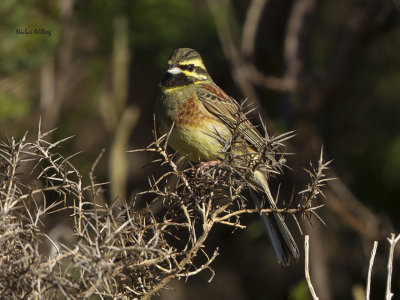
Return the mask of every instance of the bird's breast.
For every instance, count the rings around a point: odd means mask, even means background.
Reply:
[[[169,132],[173,123],[174,125],[169,138],[169,145],[177,151],[185,155],[189,155],[190,160],[195,161],[202,161],[213,160],[221,158],[221,154],[224,147],[224,141],[228,140],[231,134],[229,128],[216,117],[207,111],[201,102],[197,97],[195,93],[188,96],[186,94],[185,101],[181,102],[182,97],[177,94],[174,95],[181,99],[172,99],[164,98],[166,105],[164,109],[163,132]],[[165,95],[167,97],[172,95]]]

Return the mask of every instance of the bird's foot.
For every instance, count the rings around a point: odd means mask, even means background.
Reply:
[[[218,160],[213,160],[215,161],[200,162],[199,167],[197,168],[195,173],[196,177],[199,175],[203,174],[204,172],[205,171],[210,168],[218,165],[222,163],[222,161]]]

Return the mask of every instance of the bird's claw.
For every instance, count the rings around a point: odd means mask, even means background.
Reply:
[[[205,171],[210,168],[218,165],[222,163],[220,160],[213,160],[215,161],[200,162],[199,166],[196,170],[195,174],[196,178],[198,175],[202,175],[204,172]]]

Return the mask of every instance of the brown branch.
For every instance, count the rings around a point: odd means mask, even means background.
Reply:
[[[252,0],[249,7],[247,11],[246,18],[243,27],[241,48],[241,52],[247,57],[254,57],[254,52],[257,32],[262,14],[269,0]]]
[[[293,5],[287,26],[284,44],[284,60],[286,68],[284,79],[291,83],[295,87],[298,85],[299,77],[303,69],[304,65],[300,47],[307,25],[306,21],[309,15],[314,11],[317,0],[298,0],[294,1]]]
[[[219,1],[213,0],[207,0],[217,29],[217,31],[224,53],[232,67],[233,78],[238,85],[243,95],[249,98],[249,100],[257,106],[255,107],[261,107],[259,99],[255,90],[248,78],[248,72],[245,61],[237,47],[231,30],[232,23],[234,22],[232,10],[230,3],[223,5]]]

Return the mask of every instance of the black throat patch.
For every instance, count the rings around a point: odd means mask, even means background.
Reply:
[[[194,81],[190,79],[183,73],[176,74],[172,74],[168,72],[166,72],[163,76],[161,80],[161,85],[167,88],[180,87],[192,84],[194,83]]]

